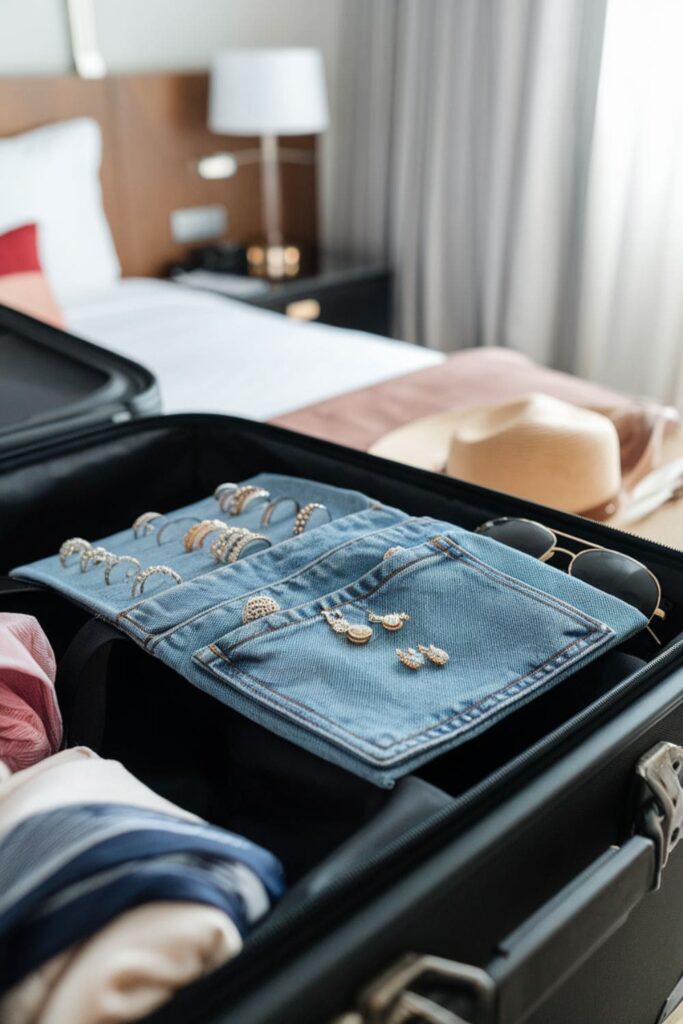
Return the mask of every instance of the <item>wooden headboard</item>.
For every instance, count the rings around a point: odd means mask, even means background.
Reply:
[[[8,136],[55,121],[87,115],[99,121],[103,134],[102,186],[105,205],[124,275],[153,276],[163,274],[168,264],[186,257],[189,247],[173,242],[169,217],[173,209],[221,203],[228,208],[230,238],[241,242],[259,237],[261,227],[259,165],[243,166],[230,180],[206,181],[196,173],[196,160],[215,151],[254,147],[254,140],[216,137],[206,127],[208,75],[200,73],[167,73],[107,77],[100,80],[87,80],[72,76],[29,78],[0,78],[0,136]],[[283,164],[282,175],[284,229],[287,237],[305,244],[316,244],[315,164]],[[313,151],[316,141],[311,137],[287,139],[287,145]]]

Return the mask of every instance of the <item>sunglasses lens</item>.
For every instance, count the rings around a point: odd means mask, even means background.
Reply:
[[[501,543],[516,549],[538,559],[551,550],[555,543],[554,534],[547,528],[539,524],[521,519],[508,519],[502,518],[485,524],[477,531]]]
[[[639,563],[617,552],[602,550],[588,550],[578,554],[571,565],[571,575],[632,605],[650,620],[658,606],[660,596],[657,582],[647,569]]]

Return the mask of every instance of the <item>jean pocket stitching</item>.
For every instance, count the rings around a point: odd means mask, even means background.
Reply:
[[[138,630],[155,639],[166,639],[181,629],[203,619],[208,615],[241,600],[245,600],[250,596],[295,580],[321,563],[348,547],[366,540],[370,537],[378,537],[385,533],[419,521],[417,517],[409,518],[350,538],[314,558],[304,566],[266,585],[259,586],[244,594],[229,598],[199,612],[194,613],[189,617],[159,632],[152,633],[138,619],[134,614],[137,610],[146,611],[146,600],[140,601],[124,610],[120,617],[127,619]],[[187,580],[189,584],[195,580]]]
[[[477,722],[483,722],[497,710],[514,700],[523,691],[540,687],[548,682],[580,655],[584,655],[597,646],[607,641],[614,632],[608,628],[599,628],[586,633],[583,637],[573,639],[528,671],[464,709],[449,717],[403,737],[395,743],[384,746],[343,726],[339,722],[292,698],[277,692],[270,684],[235,664],[233,659],[213,644],[201,650],[211,650],[216,657],[229,666],[235,675],[244,679],[246,687],[260,703],[276,713],[287,712],[295,721],[313,727],[316,734],[331,743],[340,746],[378,765],[388,766],[438,743],[444,742],[466,732],[477,723],[470,720],[480,707],[517,687],[517,692],[509,695],[507,700],[477,717]],[[210,664],[201,659],[199,650],[193,657],[197,663],[213,674],[219,674],[225,681],[225,676]],[[433,742],[420,744],[420,739],[438,729],[447,729],[446,735],[434,738]],[[552,671],[547,672],[534,684],[528,684],[530,679],[558,660],[562,662]],[[381,758],[372,756],[367,750],[372,746],[386,755]],[[323,730],[325,721],[335,730],[335,736]],[[339,733],[352,738],[347,744]],[[298,624],[304,626],[316,620],[312,619]],[[578,649],[571,655],[572,648]]]
[[[378,592],[395,577],[414,568],[425,561],[437,557],[437,553],[431,552],[417,557],[395,569],[381,579],[377,584],[365,590],[363,594],[342,600],[333,600],[336,594],[345,593],[352,588],[362,586],[362,580],[376,572],[378,567],[361,577],[361,581],[355,581],[326,597],[319,598],[283,612],[275,612],[256,623],[254,628],[265,627],[226,646],[228,651],[233,651],[247,643],[255,642],[264,637],[268,637],[290,627],[322,622],[319,617],[320,610],[333,610],[349,606]],[[266,619],[283,615],[291,616],[290,620],[277,625],[269,625]],[[310,613],[310,617],[302,617]]]
[[[517,579],[489,564],[471,553],[452,539],[447,537],[435,538],[433,542],[445,556],[454,560],[459,560],[471,570],[493,580],[511,590],[520,592],[539,603],[565,614],[567,617],[591,626],[607,628],[605,624],[565,601],[561,598],[542,592],[532,585]],[[454,555],[448,548],[440,546],[439,541],[444,542],[458,551],[458,556]]]

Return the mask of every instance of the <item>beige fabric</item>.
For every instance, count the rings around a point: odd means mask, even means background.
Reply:
[[[59,955],[12,990],[0,1002],[0,1019],[5,1024],[109,1024],[136,1020],[150,1013],[173,995],[175,991],[220,966],[239,952],[242,945],[241,937],[232,921],[218,909],[198,904],[161,902],[139,907],[121,915],[87,942]]]
[[[127,804],[196,821],[197,817],[159,796],[134,777],[117,761],[101,759],[91,749],[80,747],[68,749],[52,756],[27,769],[15,773],[0,783],[0,839],[23,820],[38,813],[69,805],[93,803]]]
[[[534,394],[515,401],[441,413],[407,425],[386,435],[370,448],[373,454],[437,471],[445,466],[448,475],[542,504],[574,512],[582,512],[602,506],[617,497],[621,484],[621,458],[618,432],[610,419],[598,413],[543,394]]]
[[[683,496],[673,500],[667,500],[657,509],[639,521],[624,526],[619,524],[618,515],[607,521],[610,525],[653,541],[678,549],[683,549]],[[662,460],[664,464],[683,457],[683,431],[677,430],[664,439],[662,450]]]

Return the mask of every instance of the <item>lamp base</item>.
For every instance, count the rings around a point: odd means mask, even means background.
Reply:
[[[296,278],[301,271],[302,255],[301,248],[297,245],[286,243],[274,245],[263,242],[255,242],[248,245],[247,250],[247,261],[250,275],[276,281],[287,279]]]

